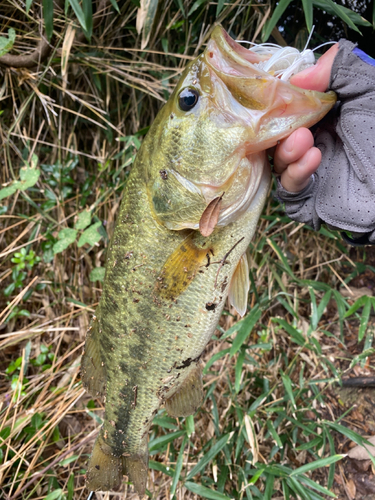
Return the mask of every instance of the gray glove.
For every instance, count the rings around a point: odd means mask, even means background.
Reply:
[[[349,231],[358,243],[375,244],[375,61],[350,42],[342,39],[339,43],[339,48],[332,67],[329,88],[337,93],[339,102],[331,112],[318,124],[315,134],[315,145],[322,151],[322,162],[306,188],[297,193],[290,193],[283,188],[278,180],[277,198],[285,203],[285,211],[290,218],[310,225],[318,231],[322,222],[333,228]]]

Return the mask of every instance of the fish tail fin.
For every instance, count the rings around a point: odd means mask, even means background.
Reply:
[[[134,485],[136,491],[140,497],[144,495],[146,490],[148,471],[148,457],[149,459],[147,443],[146,441],[138,454],[134,454],[127,456],[122,457],[123,470],[122,471],[124,475],[128,475],[130,480]]]
[[[92,491],[103,490],[103,491],[116,490],[121,484],[123,474],[122,457],[117,457],[111,454],[110,453],[110,447],[104,443],[101,435],[99,435],[95,442],[88,466],[86,477],[87,482],[86,487]]]

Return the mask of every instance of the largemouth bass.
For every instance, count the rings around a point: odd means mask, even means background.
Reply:
[[[162,404],[171,416],[185,416],[195,413],[203,398],[200,358],[216,327],[227,297],[242,315],[246,312],[249,283],[246,250],[254,233],[269,189],[270,173],[265,151],[300,126],[311,126],[323,117],[336,101],[333,93],[324,94],[296,88],[255,66],[265,57],[247,50],[234,42],[219,25],[214,31],[205,51],[187,67],[169,100],[160,111],[142,144],[128,179],[116,226],[108,251],[102,297],[88,332],[82,364],[82,375],[85,388],[94,396],[101,396],[105,404],[104,422],[94,446],[87,473],[87,486],[92,490],[115,490],[121,483],[123,475],[128,475],[140,495],[145,493],[148,463],[147,439],[152,420]]]

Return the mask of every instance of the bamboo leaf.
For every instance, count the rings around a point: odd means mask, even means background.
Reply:
[[[187,479],[188,480],[192,479],[195,475],[202,471],[206,466],[222,449],[227,443],[231,434],[226,434],[214,444],[210,450],[205,454],[203,456],[199,462],[193,468],[188,474]]]
[[[329,302],[332,295],[332,291],[327,291],[329,292],[326,292],[319,304],[318,308],[317,309],[317,320],[319,321],[321,318]]]
[[[187,435],[190,437],[195,432],[194,417],[193,415],[189,415],[185,420],[185,424]]]
[[[218,0],[216,12],[216,17],[218,17],[222,10],[224,6],[225,0]]]
[[[361,34],[360,30],[358,29],[344,8],[331,0],[326,0],[319,2],[324,5],[323,9],[332,14],[336,15],[341,19],[350,27],[354,30]],[[315,0],[314,3],[315,5]]]
[[[232,356],[238,352],[242,345],[250,334],[253,328],[261,316],[261,312],[259,308],[258,303],[250,312],[246,317],[242,323],[240,328],[233,342],[232,346],[230,350],[230,355]]]
[[[110,0],[111,3],[114,8],[118,13],[119,14],[120,14],[120,10],[119,8],[116,0]]]
[[[267,420],[267,427],[273,439],[279,448],[282,449],[283,447],[283,445],[279,436],[273,424],[272,420]]]
[[[302,0],[302,3],[305,16],[306,25],[308,29],[310,33],[312,28],[313,22],[313,4],[312,0]]]
[[[240,390],[240,385],[244,360],[246,354],[246,350],[242,349],[238,357],[235,368],[235,390],[237,394]]]
[[[309,478],[305,476],[304,476],[297,478],[299,479],[301,483],[305,484],[311,488],[312,488],[318,491],[323,494],[328,496],[332,498],[337,498],[337,496],[333,492],[317,483]],[[333,465],[332,463],[330,467],[334,467],[334,463]]]
[[[277,323],[287,332],[298,345],[303,346],[307,343],[306,342],[304,338],[300,332],[286,321],[286,320],[279,318],[272,318],[272,322]]]
[[[161,436],[153,440],[149,443],[149,451],[156,451],[160,450],[166,445],[170,442],[184,435],[186,435],[186,431],[176,431],[176,432]]]
[[[26,0],[25,6],[26,8],[26,13],[28,14],[30,10],[33,0]]]
[[[225,356],[226,354],[230,352],[230,348],[227,348],[213,355],[210,359],[206,364],[203,370],[203,375],[207,373],[210,367],[219,359]]]
[[[87,28],[85,33],[86,37],[87,37],[89,41],[92,35],[93,23],[92,2],[92,0],[82,0],[82,5],[84,17],[85,18],[86,28]]]
[[[290,4],[291,0],[280,0],[276,8],[273,13],[271,18],[266,24],[263,33],[262,37],[262,41],[265,42],[267,41],[273,29],[288,6]]]
[[[203,4],[207,2],[207,0],[196,0],[190,9],[188,13],[188,17],[193,13]]]
[[[63,491],[62,489],[56,489],[48,494],[45,498],[45,500],[55,500],[59,499],[62,495]]]
[[[185,448],[188,438],[185,434],[182,444],[181,445],[181,446],[177,460],[170,492],[172,498],[176,490],[177,484],[179,480],[183,464],[183,459]]]
[[[232,498],[224,494],[214,490],[206,487],[200,484],[195,483],[191,482],[187,482],[183,484],[187,489],[193,493],[194,493],[203,498],[205,498],[213,500],[232,500]]]
[[[177,3],[180,10],[182,14],[184,19],[186,18],[186,15],[183,3],[183,0],[177,0]]]
[[[371,26],[371,23],[365,19],[360,15],[356,12],[355,12],[350,9],[343,6],[339,6],[342,11],[346,13],[350,20],[357,25],[364,26]],[[314,5],[322,10],[324,10],[331,15],[335,15],[335,13],[330,4],[330,3],[325,0],[313,0]]]
[[[68,0],[80,24],[82,28],[87,33],[87,29],[85,17],[84,13],[78,1],[79,0]]]
[[[51,40],[53,32],[53,10],[54,12],[53,0],[43,0],[42,4],[43,6],[43,15],[44,19],[46,36],[49,42]]]
[[[317,460],[313,462],[308,463],[296,469],[291,472],[290,476],[296,476],[314,470],[318,468],[325,467],[342,459],[346,456],[344,455],[339,454],[337,455],[331,456]]]
[[[364,306],[368,300],[369,297],[365,295],[356,300],[356,301],[348,310],[343,317],[346,318],[350,316],[355,313],[358,309]]]
[[[278,256],[280,260],[281,260],[286,272],[288,273],[291,278],[296,279],[293,272],[288,263],[284,253],[281,249],[274,241],[269,238],[267,238],[267,242],[275,252]]]
[[[366,331],[368,324],[371,308],[371,302],[370,297],[365,297],[368,299],[364,305],[361,317],[359,330],[358,331],[358,342],[361,342],[366,332]]]
[[[284,374],[281,375],[285,390],[293,406],[294,410],[296,410],[296,405],[293,392],[291,379],[288,376]]]

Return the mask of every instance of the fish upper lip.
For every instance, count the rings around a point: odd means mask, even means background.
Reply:
[[[214,29],[210,40],[205,51],[205,57],[207,62],[214,70],[235,76],[248,76],[261,78],[270,75],[262,70],[253,66],[261,61],[269,59],[270,55],[262,56],[245,48],[230,37],[228,33],[219,25]],[[251,74],[248,73],[250,69]]]

